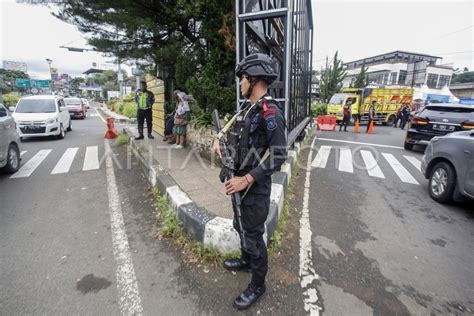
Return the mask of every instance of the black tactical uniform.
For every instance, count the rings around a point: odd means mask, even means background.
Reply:
[[[248,289],[241,294],[234,302],[234,306],[239,309],[247,308],[259,298],[265,291],[265,279],[268,267],[267,247],[263,237],[265,230],[265,223],[269,211],[271,187],[271,175],[280,168],[286,159],[287,152],[286,148],[285,121],[283,112],[278,103],[271,97],[265,94],[253,105],[249,100],[243,104],[239,115],[229,137],[231,149],[234,153],[237,164],[236,176],[244,176],[249,173],[255,181],[248,191],[242,191],[241,218],[245,236],[247,248],[245,250],[241,240],[242,256],[240,260],[225,260],[225,268],[229,270],[240,270],[251,269],[252,279]],[[262,70],[261,66],[272,65],[266,60],[271,60],[268,56],[260,54],[254,54],[249,56],[240,63],[235,74],[240,77],[242,72],[255,77],[263,77],[270,83],[277,77],[272,68]],[[239,227],[234,216],[234,228],[239,232]],[[266,73],[275,77],[265,78]]]

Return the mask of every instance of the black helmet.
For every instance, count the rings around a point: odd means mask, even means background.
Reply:
[[[265,54],[257,53],[249,55],[239,62],[239,64],[237,65],[235,73],[237,77],[241,78],[242,74],[245,73],[252,77],[259,77],[265,80],[270,85],[278,76],[275,71],[273,67],[274,63],[270,56]]]

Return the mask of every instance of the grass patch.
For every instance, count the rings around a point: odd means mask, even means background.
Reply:
[[[129,138],[127,133],[123,132],[117,137],[116,141],[115,139],[115,144],[119,146],[122,146],[128,144],[128,142]]]
[[[167,239],[179,249],[190,263],[198,263],[214,265],[222,265],[224,260],[230,258],[240,258],[240,252],[234,252],[222,254],[215,247],[211,246],[205,245],[188,237],[185,232],[179,219],[176,211],[172,209],[165,197],[160,194],[156,188],[154,188],[153,193],[158,211],[157,216],[157,221],[161,224],[157,232],[158,237]]]

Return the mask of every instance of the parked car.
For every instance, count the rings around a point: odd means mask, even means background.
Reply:
[[[468,131],[454,132],[442,137],[434,137],[428,145],[422,160],[421,169],[426,179],[429,179],[429,192],[431,197],[435,200],[442,203],[448,202],[454,199],[458,201],[463,199],[463,197],[474,199],[474,130]]]
[[[57,138],[61,139],[65,137],[66,130],[71,132],[72,128],[72,125],[69,113],[62,97],[49,95],[43,95],[41,96],[31,96],[25,97],[19,100],[15,109],[12,115],[15,119],[18,128],[17,129],[21,138],[27,137],[50,136],[57,136]]]
[[[453,132],[474,129],[474,106],[468,105],[445,103],[427,105],[423,110],[416,114],[410,121],[405,140],[404,149],[412,150],[414,145],[427,145],[432,138],[436,136],[442,136]]]
[[[6,108],[0,103],[0,168],[4,171],[10,173],[14,173],[19,169],[20,163],[20,138],[17,131],[16,127],[16,123],[14,119]]]
[[[86,117],[86,109],[85,104],[82,100],[81,98],[69,97],[70,98],[65,98],[64,101],[71,117],[72,118],[78,118],[85,119]]]

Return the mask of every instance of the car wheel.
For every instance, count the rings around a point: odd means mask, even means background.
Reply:
[[[14,144],[10,144],[9,149],[8,147],[7,163],[5,167],[4,168],[5,172],[9,173],[13,173],[17,171],[19,169],[20,163],[20,153],[18,147]]]
[[[441,203],[446,203],[452,201],[453,193],[455,188],[456,180],[456,176],[455,172],[453,168],[449,163],[445,162],[438,162],[434,167],[431,172],[429,180],[429,192],[431,197],[435,200]]]
[[[63,139],[65,137],[65,133],[63,125],[61,124],[59,129],[60,129],[59,135],[56,137],[59,139]]]
[[[404,146],[405,149],[408,150],[413,150],[414,144],[409,143],[405,141]]]
[[[386,123],[386,125],[391,126],[393,126],[395,121],[395,117],[394,116],[390,116]]]
[[[70,119],[69,123],[69,127],[67,129],[68,132],[72,131],[72,122]]]

